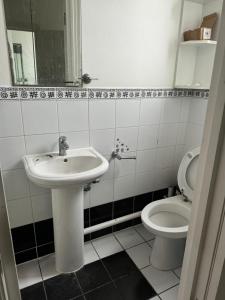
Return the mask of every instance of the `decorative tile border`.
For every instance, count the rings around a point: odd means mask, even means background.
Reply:
[[[125,99],[148,98],[164,98],[185,97],[189,97],[208,98],[209,94],[209,90],[202,90],[180,89],[87,89],[65,88],[52,88],[46,87],[40,88],[32,87],[34,88],[26,87],[20,88],[14,87],[10,88],[0,87],[0,100],[51,100],[59,99],[57,100],[69,99],[73,100],[80,99],[88,99],[92,100],[101,99]]]

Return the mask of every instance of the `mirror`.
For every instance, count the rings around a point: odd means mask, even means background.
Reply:
[[[182,1],[178,0],[4,0],[6,20],[13,78],[15,85],[62,86],[66,85],[105,88],[173,88],[178,40],[179,25]]]
[[[79,86],[81,82],[78,78],[80,77],[80,43],[79,39],[80,33],[80,2],[77,0],[4,0],[7,32],[13,81],[15,85],[61,86],[66,85],[68,81],[70,84]]]

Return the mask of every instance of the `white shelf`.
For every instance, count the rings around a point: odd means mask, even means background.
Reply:
[[[217,45],[217,41],[209,40],[191,40],[189,41],[184,41],[180,43],[183,46],[202,46],[207,45],[205,46],[210,45]]]

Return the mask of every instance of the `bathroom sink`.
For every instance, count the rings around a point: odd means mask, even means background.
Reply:
[[[92,182],[103,175],[107,171],[109,164],[105,158],[93,148],[89,147],[65,151],[61,156],[57,153],[49,153],[29,155],[24,156],[23,160],[26,172],[29,179],[36,184],[43,187],[51,189],[52,195],[52,206],[54,229],[54,236],[56,260],[56,268],[58,272],[67,273],[79,270],[84,264],[84,253],[83,249],[84,243],[84,226],[83,222],[84,200],[84,185]]]
[[[66,156],[59,156],[58,153],[51,153],[30,155],[26,155],[23,159],[27,175],[34,183],[43,187],[50,188],[57,188],[72,184],[75,185],[83,185],[93,181],[97,178],[103,175],[107,170],[109,165],[107,160],[99,153],[93,148],[88,147],[90,148],[84,148],[78,149],[68,150]]]

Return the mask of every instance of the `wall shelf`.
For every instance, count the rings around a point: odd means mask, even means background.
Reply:
[[[199,27],[204,16],[216,12],[220,15],[222,4],[222,0],[184,0],[183,10],[181,15],[180,36],[180,41],[178,45],[178,51],[175,77],[174,84],[175,88],[200,89],[209,89],[210,87],[215,55],[216,51],[218,27],[217,26],[213,32],[212,40],[197,40],[183,41],[183,32],[194,29]]]
[[[182,46],[206,46],[217,45],[217,41],[211,40],[192,40],[188,41],[184,41],[179,44]]]

